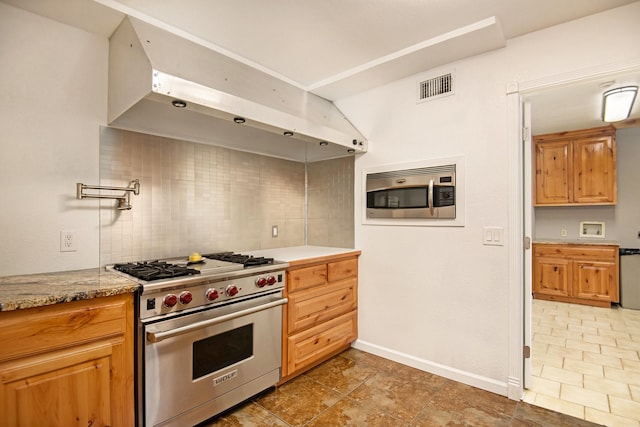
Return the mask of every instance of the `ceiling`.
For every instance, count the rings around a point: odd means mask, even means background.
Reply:
[[[0,0],[4,2],[108,38],[125,16],[130,15],[183,36],[303,89],[331,100],[340,99],[370,88],[460,59],[503,47],[508,39],[637,1],[634,0],[291,0],[78,0]],[[573,123],[584,119],[584,114],[597,121],[599,116],[603,80],[540,93],[530,97],[534,107],[534,123],[548,120],[561,121]],[[640,83],[640,76],[630,75],[618,76],[628,82]],[[570,97],[561,90],[571,90]],[[636,104],[635,117],[640,115]],[[565,111],[558,111],[561,103]]]

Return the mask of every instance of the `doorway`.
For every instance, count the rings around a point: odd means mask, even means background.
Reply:
[[[542,335],[544,327],[554,332],[549,324],[544,324],[551,316],[559,328],[561,319],[567,319],[567,322],[594,322],[594,324],[579,325],[584,328],[602,323],[603,327],[606,322],[596,316],[602,316],[605,309],[591,313],[588,308],[584,311],[579,307],[562,303],[546,304],[537,300],[531,301],[531,250],[525,250],[524,255],[514,261],[513,271],[521,273],[522,293],[519,295],[522,315],[520,324],[525,326],[521,332],[522,342],[532,347],[532,357],[522,368],[524,399],[528,402],[527,389],[538,387],[541,391],[529,403],[537,404],[557,411],[607,424],[612,422],[605,417],[624,417],[624,412],[611,414],[610,410],[615,407],[622,407],[623,396],[608,397],[593,404],[594,408],[589,407],[591,397],[596,401],[599,396],[590,393],[588,389],[580,391],[576,383],[585,384],[585,376],[593,389],[593,378],[603,378],[599,387],[624,388],[613,381],[613,367],[604,365],[599,368],[593,368],[593,355],[584,356],[588,349],[596,349],[588,344],[601,346],[612,342],[600,337],[601,343],[594,343],[577,339],[569,334],[569,323],[564,325],[565,337],[559,336],[562,332],[555,331],[556,336],[551,334],[541,340],[548,340],[536,346],[535,333]],[[570,108],[567,104],[570,100],[576,102],[575,94],[590,86],[594,93],[591,101],[580,103],[581,107],[590,103],[592,108],[600,108],[602,89],[600,85],[608,81],[623,78],[636,78],[638,74],[638,64],[622,64],[618,67],[612,67],[606,72],[596,71],[575,73],[583,77],[559,76],[548,79],[546,83],[522,83],[517,90],[517,117],[511,117],[511,121],[518,121],[518,140],[521,141],[527,127],[524,112],[526,103],[530,103],[532,111],[532,122],[529,128],[532,134],[547,133],[564,130],[589,128],[603,125],[597,113],[595,117],[580,119],[579,114],[572,109],[573,115],[570,119],[576,122],[570,122],[566,116],[563,123],[562,114],[553,113],[549,106],[561,110]],[[522,192],[514,202],[523,204],[522,210],[516,213],[521,215],[523,236],[535,238],[535,213],[531,200],[531,164],[527,157],[526,139],[519,157],[522,166],[520,180],[523,184]],[[560,381],[552,382],[562,378],[559,370],[566,364],[571,368],[565,385]],[[537,358],[545,360],[551,366],[543,377]],[[551,357],[541,351],[550,349],[555,353],[562,349],[559,360],[553,361]],[[594,331],[588,329],[578,332],[572,327],[574,333],[578,333],[583,337]],[[575,372],[580,370],[595,369],[595,376],[584,372]],[[640,405],[630,394],[628,401]],[[550,117],[546,117],[538,110],[544,110]],[[516,108],[510,104],[513,116]],[[554,394],[558,394],[555,401],[551,400]],[[528,225],[526,215],[530,215],[530,222]],[[540,325],[539,314],[544,319]],[[614,363],[614,359],[608,359],[609,363]],[[563,407],[562,402],[570,403]],[[568,347],[567,340],[572,340]],[[539,374],[531,377],[530,373]],[[629,322],[634,323],[633,316]],[[587,338],[593,341],[592,335]]]

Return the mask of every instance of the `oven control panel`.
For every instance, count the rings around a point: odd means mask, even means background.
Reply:
[[[285,271],[276,271],[220,281],[209,281],[205,280],[182,287],[164,289],[148,293],[143,293],[140,297],[140,318],[144,319],[208,305],[223,303],[234,299],[270,291],[274,289],[285,288]]]

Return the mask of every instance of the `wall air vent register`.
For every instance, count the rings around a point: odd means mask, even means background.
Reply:
[[[443,74],[419,79],[417,88],[418,92],[417,101],[418,103],[437,99],[454,94],[454,72],[450,72]]]

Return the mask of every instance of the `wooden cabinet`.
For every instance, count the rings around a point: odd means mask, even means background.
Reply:
[[[134,426],[133,330],[133,294],[114,296],[0,313],[0,341],[4,343],[0,348],[0,426]]]
[[[608,307],[613,302],[619,302],[619,281],[618,277],[619,249],[616,245],[545,244],[535,243],[533,247],[533,290],[534,298]]]
[[[349,347],[357,336],[357,304],[358,260],[359,250],[348,254],[317,258],[311,260],[291,263],[287,273],[287,279],[285,293],[289,300],[284,309],[283,334],[283,344],[282,383],[313,367]]]
[[[615,128],[608,126],[579,131],[564,132],[534,136],[534,168],[535,172],[534,201],[535,206],[556,205],[586,205],[595,204],[600,205],[617,204]]]

